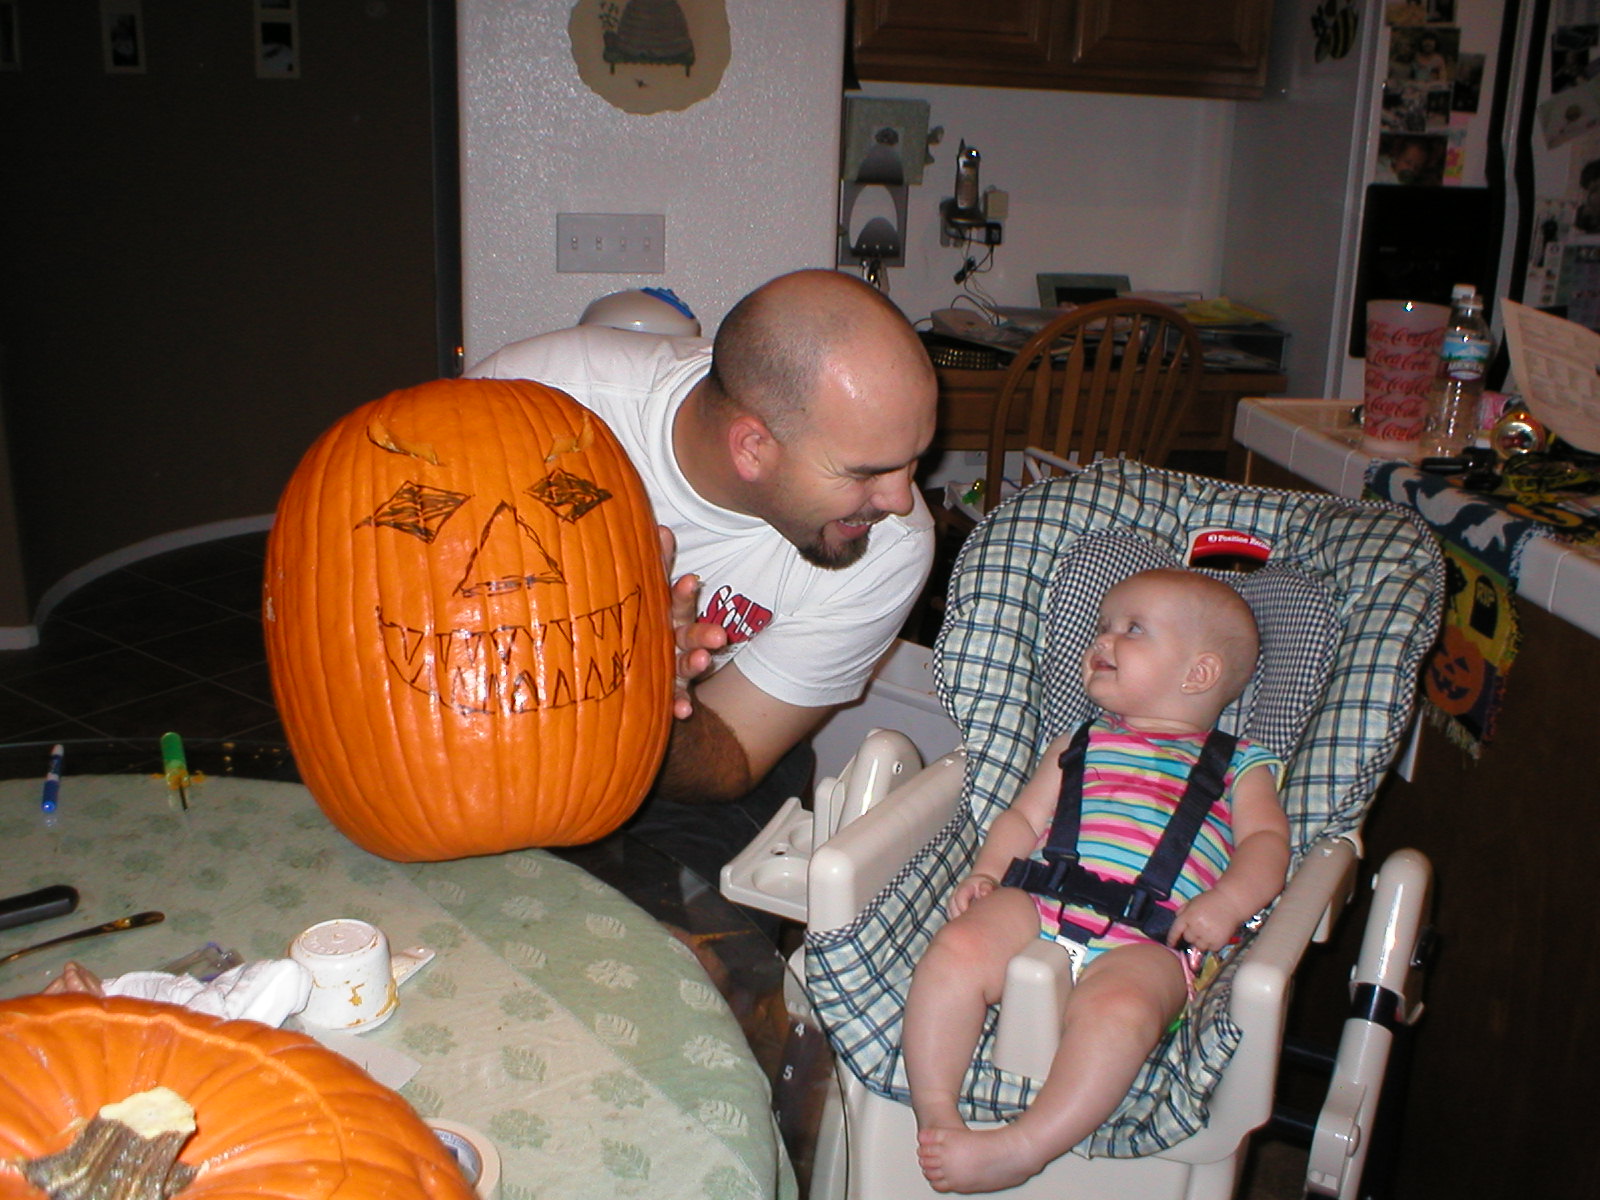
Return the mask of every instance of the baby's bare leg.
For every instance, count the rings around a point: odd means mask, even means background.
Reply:
[[[1062,1039],[1049,1076],[1026,1111],[1003,1129],[979,1131],[942,1127],[919,1134],[919,1161],[931,1185],[937,1191],[986,1192],[1015,1186],[1034,1175],[1097,1129],[1124,1097],[1143,1062],[1185,1002],[1187,985],[1181,965],[1170,950],[1152,943],[1111,949],[1091,962],[1071,992],[1063,1020]]]
[[[988,1006],[999,1000],[1008,961],[1039,934],[1039,920],[1031,895],[1014,888],[999,888],[974,902],[962,915],[940,928],[916,969],[906,1005],[902,1047],[919,1130],[941,1125],[966,1129],[955,1102],[981,1033]]]

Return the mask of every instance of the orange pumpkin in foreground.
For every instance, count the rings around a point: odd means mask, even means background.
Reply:
[[[651,506],[636,471],[605,423],[564,393],[529,381],[443,380],[396,392],[353,411],[318,440],[296,470],[281,500],[268,546],[263,611],[268,656],[280,715],[303,780],[329,819],[357,845],[392,860],[423,861],[592,841],[614,830],[635,811],[654,779],[666,747],[674,682],[669,592]]]
[[[183,1200],[271,1197],[408,1200],[474,1200],[474,1192],[437,1138],[398,1094],[376,1083],[355,1065],[305,1036],[249,1021],[225,1021],[169,1005],[126,998],[98,999],[81,995],[38,995],[0,1002],[0,1200],[37,1200],[45,1194],[24,1180],[15,1161],[61,1152],[101,1106],[157,1086],[172,1088],[195,1109],[195,1131],[178,1156],[200,1172],[182,1193]]]

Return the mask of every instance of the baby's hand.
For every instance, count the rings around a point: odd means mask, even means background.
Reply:
[[[1000,886],[1000,882],[987,874],[975,873],[965,878],[955,889],[947,906],[947,916],[951,919],[958,917],[975,901],[987,895]]]
[[[1238,932],[1243,920],[1227,897],[1215,891],[1207,891],[1193,898],[1179,912],[1175,918],[1167,939],[1168,946],[1177,946],[1184,943],[1200,951],[1218,951],[1228,944]]]

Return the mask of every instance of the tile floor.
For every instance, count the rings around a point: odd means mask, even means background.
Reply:
[[[36,648],[0,652],[0,743],[65,741],[84,738],[146,741],[172,729],[189,738],[281,742],[284,738],[272,698],[260,625],[260,588],[266,533],[253,533],[208,542],[144,559],[100,577],[67,596],[46,619]]]
[[[108,574],[72,593],[47,617],[37,648],[0,652],[0,745],[96,739],[124,743],[137,755],[153,752],[161,733],[175,729],[188,741],[225,740],[272,745],[285,740],[273,703],[260,625],[260,587],[266,535],[258,532],[217,540],[144,559]],[[1305,1149],[1273,1136],[1259,1136],[1251,1154],[1240,1195],[1245,1200],[1297,1200],[1303,1189]]]

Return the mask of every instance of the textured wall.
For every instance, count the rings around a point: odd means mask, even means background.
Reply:
[[[939,245],[938,204],[953,194],[955,154],[962,138],[981,151],[981,183],[1007,191],[1011,210],[990,271],[973,278],[1001,305],[1037,305],[1037,272],[1126,273],[1134,288],[1215,292],[1219,286],[1233,124],[1238,101],[869,82],[863,94],[928,100],[931,125],[945,129],[921,185],[911,188],[907,265],[888,272],[891,297],[914,319],[951,303],[961,289],[951,278],[963,261],[959,250]]]
[[[0,335],[5,413],[30,606],[67,573],[134,543],[196,526],[268,513],[304,449],[332,421],[359,403],[437,374],[427,6],[419,0],[299,5],[301,79],[256,79],[248,6],[143,0],[148,67],[144,74],[109,75],[102,69],[97,6],[81,2],[25,4],[22,71],[0,73],[0,146],[7,218],[0,226]]]
[[[625,114],[582,83],[569,49],[567,0],[459,0],[463,172],[463,257],[467,363],[529,333],[571,325],[593,297],[630,286],[670,286],[696,310],[709,332],[738,296],[769,277],[793,268],[831,264],[835,217],[845,0],[727,0],[732,56],[718,92],[680,112]],[[555,269],[555,217],[558,212],[664,213],[666,220],[667,272],[663,275],[558,274]]]

